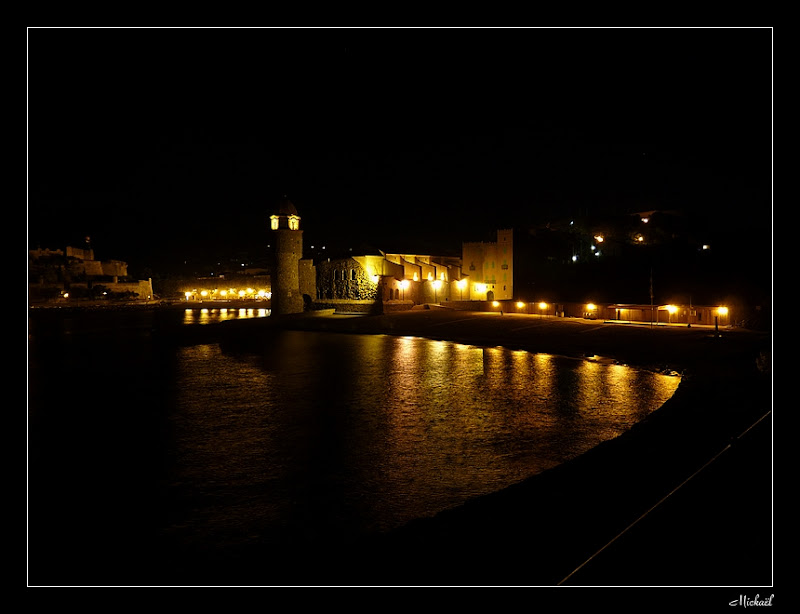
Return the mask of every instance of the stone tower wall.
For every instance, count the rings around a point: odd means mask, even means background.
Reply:
[[[298,230],[279,229],[275,231],[274,242],[275,274],[272,280],[272,312],[278,315],[303,312],[303,295],[300,290],[299,268],[299,262],[302,256],[302,231]]]

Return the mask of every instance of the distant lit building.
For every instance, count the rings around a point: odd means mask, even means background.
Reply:
[[[118,297],[144,301],[153,299],[152,280],[131,280],[128,276],[128,266],[126,262],[118,260],[96,260],[92,249],[87,244],[86,248],[67,247],[63,250],[39,249],[29,251],[29,298],[31,302],[36,302],[56,299],[60,300],[91,299]]]
[[[468,299],[473,300],[508,300],[514,298],[514,263],[513,230],[497,230],[497,242],[465,242],[462,246],[462,266],[468,278]]]

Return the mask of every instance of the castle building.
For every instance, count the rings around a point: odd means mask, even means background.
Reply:
[[[513,230],[509,229],[497,230],[497,242],[466,242],[462,244],[462,265],[464,272],[469,277],[469,299],[474,300],[509,300],[514,298],[514,265]]]
[[[117,260],[96,260],[94,252],[87,244],[86,248],[67,246],[65,250],[37,249],[29,251],[29,303],[40,303],[54,300],[79,299],[98,298],[98,289],[104,293],[99,296],[127,296],[130,300],[147,301],[153,299],[153,290],[152,279],[142,280],[131,280],[128,275],[128,266],[126,262]]]
[[[514,269],[513,230],[497,230],[497,242],[468,242],[462,244],[462,258],[417,254],[377,252],[317,263],[316,301],[321,302],[328,300],[373,301],[379,298],[384,301],[410,301],[414,303],[446,303],[452,301],[480,301],[509,300],[514,297]]]

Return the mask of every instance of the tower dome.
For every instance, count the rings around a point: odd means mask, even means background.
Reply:
[[[278,202],[274,213],[270,216],[271,230],[285,229],[294,230],[299,230],[300,217],[294,204],[285,196]]]

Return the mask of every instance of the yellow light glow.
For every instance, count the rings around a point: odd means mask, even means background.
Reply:
[[[540,302],[538,306],[540,307],[538,308],[543,310],[546,309],[548,305],[547,304],[546,302]]]
[[[377,284],[379,280],[379,276],[377,275],[372,275],[370,278],[373,283]]]
[[[279,226],[279,218],[276,216],[272,216],[270,217],[271,229],[273,230],[277,230]]]
[[[435,280],[434,282],[433,280],[433,285],[434,289],[439,290],[442,286],[442,281],[440,280]]]
[[[413,279],[414,281],[418,281],[419,277],[417,272],[414,272],[413,275]]]
[[[461,290],[463,290],[466,286],[466,279],[462,279],[457,281],[457,287]]]
[[[678,308],[676,306],[672,305],[667,305],[666,308],[669,313],[672,314],[676,313],[678,310]]]
[[[521,301],[518,301],[516,304],[519,310],[525,307],[525,303]]]
[[[223,290],[220,291],[220,295],[223,297],[227,296],[228,292],[228,291],[223,289]]]
[[[240,297],[244,297],[245,296],[245,292],[244,290],[240,290],[238,293],[239,298]]]
[[[187,291],[184,293],[186,298],[188,299],[191,295],[192,293],[189,291]]]
[[[599,234],[594,236],[595,240],[599,243],[602,243],[604,240],[604,236]]]
[[[200,292],[201,296],[205,297],[208,296],[208,292],[207,290],[203,290]]]
[[[410,284],[409,280],[405,279],[404,279],[400,282],[399,286],[400,284],[401,289],[405,290],[408,289],[408,288]]]
[[[486,292],[486,285],[484,284],[476,284],[475,287],[475,291],[478,293],[482,293]]]
[[[596,305],[592,303],[588,303],[590,304],[587,304],[587,310],[589,311],[593,311],[596,309]]]
[[[493,307],[497,307],[501,304],[497,301],[493,301],[492,303]]]
[[[717,311],[719,315],[723,316],[728,314],[728,308],[723,306],[722,306],[718,308]]]

